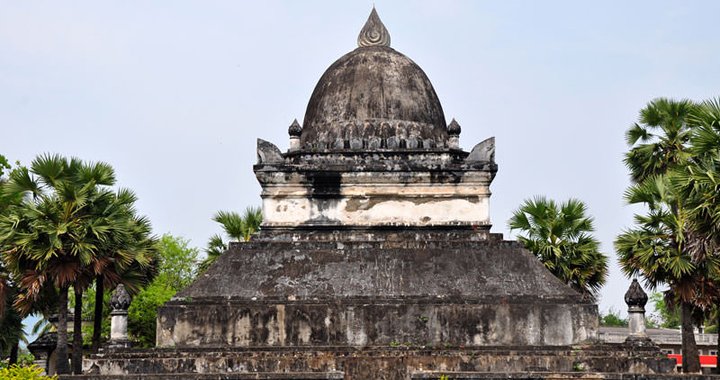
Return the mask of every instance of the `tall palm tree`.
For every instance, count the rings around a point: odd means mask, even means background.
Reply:
[[[554,201],[543,197],[537,197],[525,201],[509,220],[510,230],[520,230],[519,240],[531,252],[558,278],[578,291],[589,299],[595,299],[599,290],[604,283],[608,272],[607,257],[599,251],[599,241],[592,236],[594,230],[592,217],[586,216],[587,208],[580,200],[571,199],[559,205]]]
[[[636,227],[623,232],[616,240],[616,248],[621,257],[621,265],[636,265],[622,269],[628,274],[633,273],[644,275],[647,285],[654,286],[662,282],[670,286],[669,295],[675,296],[683,311],[683,370],[690,372],[700,371],[700,361],[692,329],[691,311],[693,302],[685,288],[692,276],[684,271],[701,270],[699,263],[693,261],[688,248],[697,235],[692,233],[687,206],[678,192],[674,173],[686,167],[693,157],[688,145],[694,129],[691,122],[697,106],[691,101],[660,98],[652,101],[640,111],[639,123],[632,125],[625,134],[629,148],[624,160],[634,185],[626,192],[626,199],[632,203],[644,203],[651,209],[647,217],[636,217]],[[672,247],[674,254],[667,254],[674,259],[672,268],[676,271],[667,271],[658,266],[641,269],[637,261],[632,260],[632,256],[646,257],[647,252],[643,254],[641,245],[633,246],[632,239],[643,239],[644,234],[646,238],[653,236],[655,251],[661,239],[665,239],[664,246]],[[654,275],[651,270],[659,272]]]
[[[258,207],[249,207],[244,210],[242,215],[236,212],[219,211],[214,215],[213,220],[220,223],[225,233],[230,239],[230,241],[241,242],[249,241],[254,233],[260,230],[262,222],[262,210]],[[228,249],[228,245],[223,239],[221,235],[215,234],[209,239],[207,247],[205,250],[207,257],[200,263],[199,267],[200,271],[206,270],[223,253]]]
[[[24,328],[22,321],[22,317],[12,306],[16,291],[16,287],[13,284],[9,273],[5,269],[3,264],[0,260],[0,355],[9,354],[9,364],[16,364],[19,345],[20,341],[25,341]]]
[[[82,289],[89,284],[84,275],[96,260],[98,243],[106,239],[111,230],[106,223],[97,220],[91,207],[96,198],[107,195],[101,188],[113,185],[115,180],[112,168],[104,163],[85,164],[77,158],[66,159],[58,155],[43,155],[33,160],[30,170],[22,167],[11,173],[9,182],[3,186],[7,192],[25,195],[20,204],[10,206],[7,212],[0,219],[0,244],[11,269],[20,275],[19,283],[21,290],[15,305],[26,312],[32,309],[33,303],[39,300],[44,287],[51,285],[58,289],[58,319],[57,369],[60,374],[70,373],[67,358],[67,316],[68,292],[71,287]]]
[[[715,268],[709,275],[713,277],[713,283],[717,286],[720,282],[720,275],[717,262],[720,258],[720,97],[701,102],[694,109],[689,118],[689,123],[694,126],[693,132],[690,139],[690,151],[694,154],[690,164],[677,174],[677,178],[690,212],[692,225],[697,237],[694,244],[690,246],[690,251],[695,260],[708,262],[710,266]],[[718,328],[718,358],[720,361],[720,313],[717,306],[720,302],[720,289],[716,289],[713,306],[705,309],[707,316],[714,319]]]
[[[21,319],[16,310],[9,306],[14,298],[16,290],[13,284],[12,274],[7,269],[3,262],[4,258],[0,255],[0,328],[2,340],[0,343],[0,353],[4,351],[5,346],[9,345],[13,346],[12,350],[16,352],[21,336],[9,333],[12,332],[21,332]],[[8,181],[4,175],[5,170],[12,169],[4,155],[0,155],[0,215],[3,215],[8,207],[19,202],[19,198],[10,194],[3,190],[3,185]],[[14,364],[13,355],[10,355],[10,364]]]
[[[112,289],[122,283],[131,294],[137,293],[141,288],[149,284],[157,273],[157,238],[153,236],[149,221],[143,217],[138,217],[132,206],[135,200],[134,194],[121,190],[116,197],[120,202],[106,208],[106,210],[112,210],[116,207],[121,208],[112,220],[115,227],[122,226],[121,233],[116,233],[102,245],[100,250],[101,256],[98,261],[98,267],[94,269],[95,277],[94,324],[93,328],[92,345],[93,351],[97,351],[100,345],[104,304],[104,297],[105,289]]]
[[[691,247],[697,244],[699,235],[693,226],[692,216],[675,181],[667,177],[676,175],[674,171],[669,175],[660,175],[648,178],[643,182],[628,189],[626,197],[629,203],[646,203],[649,207],[648,214],[635,216],[635,227],[624,231],[616,240],[615,246],[623,272],[629,276],[641,275],[645,280],[646,285],[653,289],[665,283],[670,287],[666,294],[666,300],[680,306],[683,350],[683,370],[687,372],[696,372],[700,370],[699,360],[695,364],[693,358],[699,359],[693,329],[698,311],[709,310],[715,302],[718,289],[717,283],[713,278],[720,267],[720,261],[711,257],[701,257],[692,253]]]
[[[641,274],[651,288],[663,282],[670,286],[668,296],[677,297],[673,300],[680,305],[682,310],[683,348],[684,355],[683,368],[687,373],[700,371],[699,357],[694,338],[691,314],[695,300],[687,288],[694,280],[702,280],[704,264],[691,258],[689,247],[693,246],[698,237],[693,231],[687,204],[679,194],[675,173],[684,169],[693,160],[693,154],[688,147],[695,128],[691,122],[697,106],[691,101],[660,98],[652,101],[640,111],[639,122],[630,127],[626,134],[626,139],[630,148],[624,160],[634,184],[626,193],[626,199],[631,203],[643,203],[651,209],[645,217],[636,217],[636,227],[625,231],[616,239],[616,249],[621,257],[621,263],[626,274]],[[648,262],[649,257],[658,253],[663,259]],[[666,248],[661,254],[657,248],[661,246]]]

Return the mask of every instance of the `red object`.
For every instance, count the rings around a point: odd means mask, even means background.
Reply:
[[[717,356],[713,355],[700,355],[700,363],[702,367],[717,367]],[[668,357],[676,360],[677,366],[682,365],[682,355],[678,354],[668,354]]]

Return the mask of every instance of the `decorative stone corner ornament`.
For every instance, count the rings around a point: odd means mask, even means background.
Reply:
[[[447,127],[447,132],[449,137],[448,140],[448,144],[449,148],[454,149],[460,149],[459,140],[459,136],[461,132],[461,128],[457,121],[453,118],[449,125]]]
[[[281,164],[284,160],[282,153],[278,147],[271,143],[267,141],[261,139],[257,139],[257,164]]]
[[[127,331],[128,311],[131,301],[131,297],[130,296],[122,284],[119,284],[114,291],[110,301],[110,305],[112,309],[111,314],[111,327],[110,340],[108,343],[108,347],[115,348],[125,348],[130,346]]]
[[[648,297],[636,279],[634,279],[625,295],[624,299],[628,307],[628,322],[629,334],[625,342],[633,343],[648,342],[651,340],[647,337],[645,322],[645,306],[648,300]]]
[[[297,119],[296,118],[289,127],[288,131],[290,138],[290,142],[289,151],[297,151],[300,147],[300,139],[302,132],[302,128]]]
[[[472,150],[466,159],[467,162],[495,162],[495,137],[490,137],[474,146]]]

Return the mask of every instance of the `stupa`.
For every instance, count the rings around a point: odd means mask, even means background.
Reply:
[[[390,46],[390,36],[374,8],[357,40],[358,47],[333,63],[320,79],[310,98],[303,123],[293,122],[289,128],[289,149],[284,152],[270,142],[258,140],[255,174],[262,187],[263,229],[248,242],[234,244],[199,278],[159,310],[156,350],[150,351],[120,351],[91,358],[86,364],[87,370],[108,374],[222,374],[223,378],[300,378],[390,379],[435,378],[460,371],[473,372],[571,371],[581,364],[590,370],[662,371],[660,364],[644,361],[636,351],[635,360],[619,362],[622,351],[595,344],[598,327],[597,307],[554,277],[541,263],[520,245],[490,231],[489,203],[491,183],[498,169],[494,157],[495,141],[491,137],[466,152],[459,147],[460,126],[454,119],[448,125],[440,102],[428,77],[417,64]]]

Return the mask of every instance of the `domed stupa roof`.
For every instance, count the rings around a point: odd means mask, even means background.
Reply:
[[[407,57],[390,47],[390,36],[374,8],[358,38],[358,48],[340,58],[325,71],[315,88],[309,102],[304,119],[300,145],[302,149],[321,150],[369,149],[424,149],[445,147],[447,140],[447,131],[444,114],[440,102],[430,81],[420,67]]]

